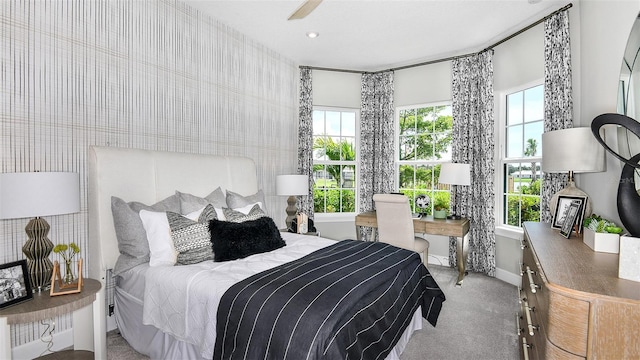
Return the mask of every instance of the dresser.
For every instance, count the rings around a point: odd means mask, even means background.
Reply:
[[[618,278],[618,254],[593,252],[575,233],[567,240],[547,223],[524,222],[523,257],[521,266],[522,280],[519,296],[521,308],[517,317],[521,359],[640,359],[640,283]]]

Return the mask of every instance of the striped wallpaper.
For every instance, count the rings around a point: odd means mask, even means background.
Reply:
[[[81,246],[83,258],[88,259],[87,185],[87,146],[94,145],[212,154],[250,156],[256,161],[261,186],[267,195],[267,208],[278,224],[283,223],[286,200],[275,196],[275,175],[295,172],[297,150],[297,94],[298,68],[293,62],[219,22],[179,2],[169,0],[141,1],[92,0],[88,1],[38,0],[22,1],[0,0],[0,172],[48,171],[72,171],[81,173],[81,212],[77,214],[45,217],[52,227],[49,237],[54,244],[76,242]],[[0,220],[0,263],[24,258],[21,248],[26,238],[24,227],[29,219]],[[12,333],[12,346],[38,340],[47,326],[37,324],[17,325]],[[72,327],[69,315],[56,319],[56,332]]]

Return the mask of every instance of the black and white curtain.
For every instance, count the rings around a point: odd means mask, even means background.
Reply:
[[[395,137],[394,132],[395,127],[394,116],[395,112],[393,99],[394,95],[394,80],[392,71],[374,73],[366,73],[362,75],[361,99],[360,143],[358,152],[359,156],[359,211],[369,211],[374,209],[373,195],[377,193],[389,193],[394,191],[394,141]],[[363,234],[363,238],[367,238],[368,234]]]
[[[459,214],[470,220],[469,240],[467,270],[484,273],[490,276],[495,276],[495,242],[494,145],[494,110],[492,49],[481,53],[453,60],[452,65],[452,96],[453,130],[452,156],[453,162],[471,164],[471,186],[457,186],[454,201]],[[449,261],[452,266],[456,266],[456,237],[450,237],[449,246]]]
[[[545,58],[544,81],[544,132],[551,131],[573,127],[572,73],[571,68],[571,56],[568,9],[547,17],[544,23],[544,54]],[[551,222],[553,215],[550,211],[549,204],[552,196],[567,185],[568,175],[563,173],[544,173],[541,200],[541,222]]]
[[[313,188],[314,184],[313,173],[313,121],[312,117],[313,105],[312,82],[312,70],[308,67],[300,67],[300,74],[299,114],[298,141],[298,167],[297,172],[301,175],[308,175],[309,179],[309,192],[307,197],[298,197],[298,208],[300,212],[307,214],[312,220],[314,216],[314,207]]]

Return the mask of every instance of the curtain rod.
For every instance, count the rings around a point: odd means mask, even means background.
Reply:
[[[313,70],[317,70],[352,73],[374,73],[400,70],[433,64],[457,59],[469,56],[476,55],[491,49],[511,39],[543,22],[556,14],[569,9],[574,5],[570,3],[531,24],[502,39],[478,52],[470,53],[462,55],[453,56],[445,58],[423,62],[384,70],[371,72],[369,71],[362,71],[345,69],[329,68],[306,66],[300,66],[300,68],[305,67]]]

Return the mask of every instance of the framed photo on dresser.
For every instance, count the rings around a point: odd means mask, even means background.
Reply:
[[[27,266],[26,260],[21,260],[0,265],[0,309],[12,305],[28,300],[32,298],[32,293],[28,277]]]
[[[558,197],[555,212],[553,216],[551,227],[557,229],[562,230],[565,226],[565,223],[572,207],[577,207],[577,209],[572,210],[572,217],[570,224],[566,224],[572,230],[574,225],[578,225],[577,231],[580,232],[586,206],[588,200],[588,196],[570,195],[560,195]],[[573,214],[573,210],[575,210],[575,214]]]

